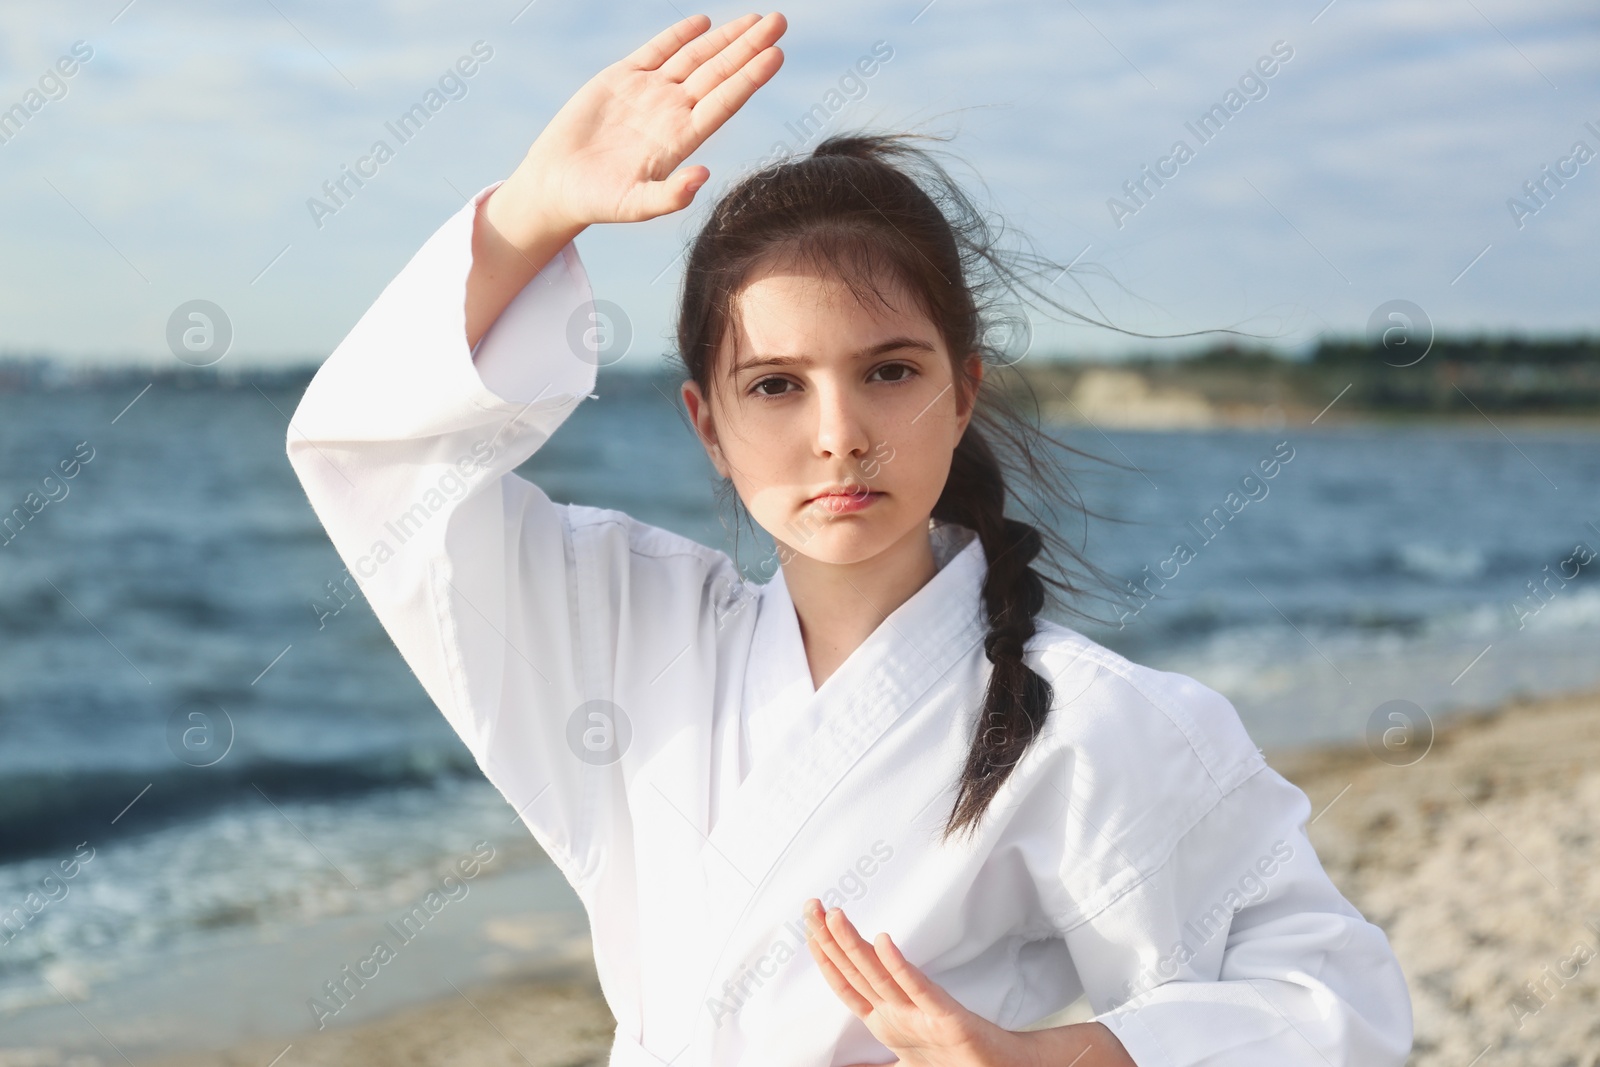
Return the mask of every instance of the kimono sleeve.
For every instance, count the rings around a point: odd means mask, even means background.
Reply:
[[[1385,935],[1343,898],[1324,871],[1303,829],[1310,805],[1302,792],[1265,764],[1228,791],[1181,837],[1165,862],[1098,913],[1064,935],[1092,1006],[1140,1067],[1327,1067],[1403,1065],[1412,1046],[1412,1015],[1406,983]]]
[[[659,532],[622,514],[552,502],[542,489],[513,472],[547,440],[595,385],[597,364],[590,339],[591,290],[574,246],[570,243],[520,292],[471,352],[466,345],[464,304],[475,210],[499,183],[483,190],[436,231],[386,288],[319,369],[290,420],[286,453],[319,519],[395,645],[451,726],[572,883],[581,884],[607,837],[595,791],[610,787],[574,747],[574,724],[589,701],[610,691],[591,664],[606,662],[589,644],[620,641],[623,626],[681,626],[670,610],[697,611],[698,590],[689,588],[653,616],[630,610],[630,591],[656,561],[630,551],[630,537],[575,535],[575,527]],[[593,719],[576,727],[580,739],[593,734]]]

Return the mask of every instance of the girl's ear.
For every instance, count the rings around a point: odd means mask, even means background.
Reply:
[[[966,357],[967,372],[970,377],[967,387],[958,391],[958,431],[956,437],[958,442],[970,423],[985,368],[981,353],[973,352]],[[960,404],[963,399],[965,404]]]
[[[682,395],[691,421],[701,442],[719,475],[725,478],[730,477],[717,439],[716,430],[711,416],[710,405],[703,395],[697,382],[690,378],[682,384]]]

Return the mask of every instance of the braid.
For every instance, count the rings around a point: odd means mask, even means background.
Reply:
[[[1036,632],[1036,617],[1046,604],[1046,583],[1030,565],[1043,549],[1043,539],[1036,526],[1003,516],[1006,488],[1003,469],[977,426],[970,426],[954,452],[947,485],[932,515],[971,528],[977,534],[989,565],[981,592],[989,628],[984,641],[985,653],[993,666],[980,715],[978,730],[962,773],[960,788],[944,835],[972,829],[1044,723],[1054,700],[1052,685],[1022,660],[1026,643]]]

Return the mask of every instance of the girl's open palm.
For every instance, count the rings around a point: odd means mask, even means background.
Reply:
[[[710,173],[703,165],[675,169],[777,72],[784,58],[774,43],[786,29],[785,17],[775,11],[764,17],[749,14],[707,33],[711,19],[697,13],[667,28],[629,55],[599,72],[563,105],[531,147],[523,166],[533,175],[545,212],[576,225],[647,220],[686,207]]]
[[[887,933],[879,935],[875,944],[862,939],[840,909],[825,913],[817,900],[807,906],[808,946],[831,989],[863,1021],[875,1038],[898,1056],[897,1062],[911,1067],[977,1067],[988,1064],[1023,1062],[1018,1037],[968,1010],[904,958]]]

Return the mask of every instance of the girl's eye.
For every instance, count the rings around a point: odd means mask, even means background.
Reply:
[[[775,397],[783,394],[780,392],[768,392],[765,387],[771,385],[788,385],[787,380],[776,377],[772,377],[760,380],[752,387],[752,391],[758,395],[768,397]]]
[[[908,364],[902,363],[891,363],[877,369],[881,371],[898,371],[903,373],[885,380],[892,382],[899,382],[906,381],[916,373],[916,368]]]

